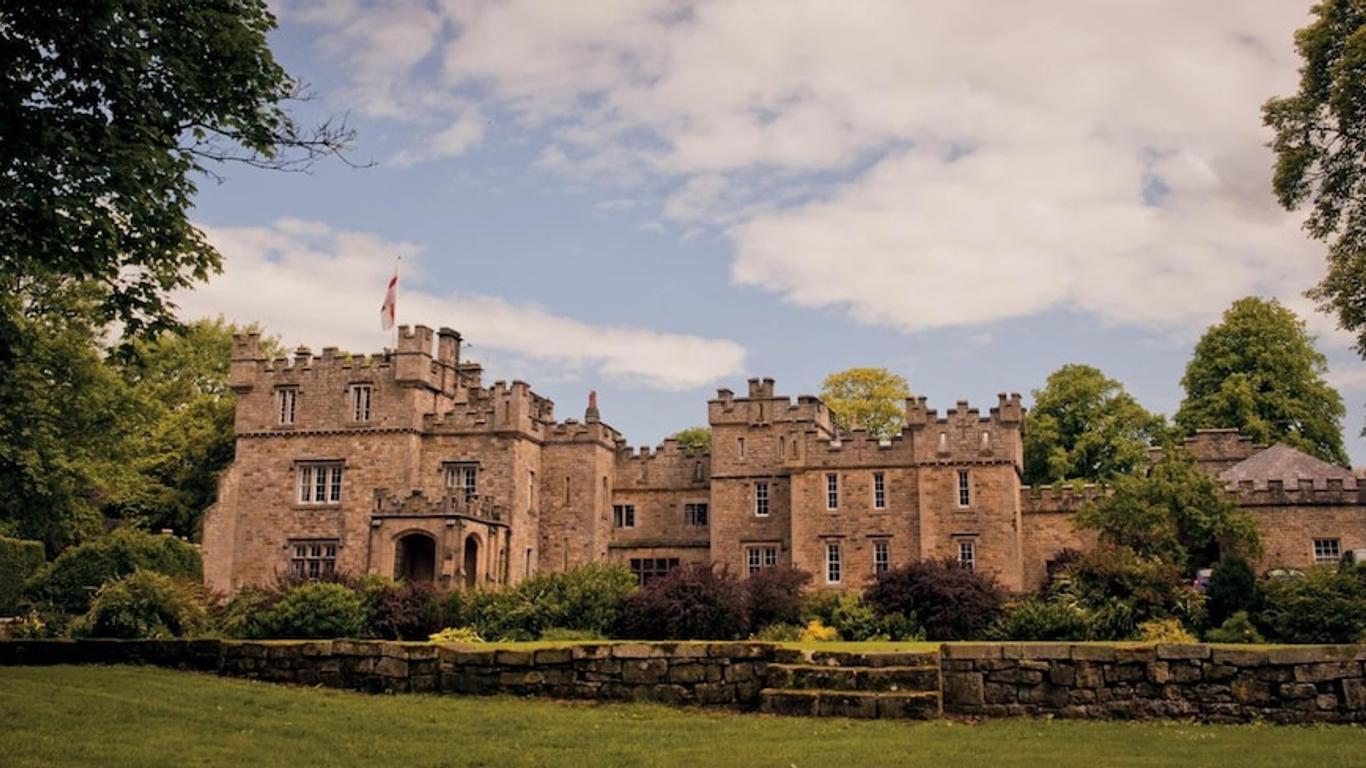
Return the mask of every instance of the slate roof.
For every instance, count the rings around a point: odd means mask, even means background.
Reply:
[[[1220,473],[1219,478],[1230,485],[1251,480],[1256,488],[1267,488],[1267,480],[1282,480],[1286,489],[1294,489],[1299,487],[1300,480],[1312,480],[1315,488],[1326,489],[1328,479],[1341,479],[1345,489],[1357,488],[1357,479],[1352,470],[1329,463],[1284,444],[1278,443],[1255,454]]]

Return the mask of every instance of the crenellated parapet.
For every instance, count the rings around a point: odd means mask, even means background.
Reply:
[[[1022,468],[1023,457],[1022,438],[1025,414],[1019,393],[1000,393],[996,406],[989,409],[986,415],[966,401],[960,400],[942,416],[928,407],[924,397],[912,397],[907,400],[907,419],[909,430],[915,435],[916,459],[921,462],[956,463],[989,461],[994,462],[1007,461]]]
[[[1088,483],[1084,484],[1063,483],[1059,485],[1023,486],[1020,490],[1020,505],[1022,514],[1069,513],[1077,512],[1085,505],[1105,496],[1110,492],[1108,486]]]
[[[749,380],[748,397],[736,397],[732,390],[726,388],[718,389],[716,397],[708,402],[708,423],[713,426],[763,426],[778,423],[804,423],[819,432],[832,435],[835,430],[833,418],[827,405],[815,396],[805,395],[794,398],[774,394],[774,380],[770,378],[755,378]]]
[[[434,433],[475,432],[498,432],[517,431],[539,436],[554,422],[554,403],[548,399],[536,394],[526,382],[515,380],[511,382],[498,381],[488,387],[464,387],[448,411],[428,414],[424,417],[424,429]]]
[[[438,497],[429,497],[416,489],[405,495],[396,494],[385,488],[377,488],[374,492],[374,504],[372,513],[376,516],[411,517],[464,517],[489,522],[506,522],[510,519],[507,505],[484,496],[474,495],[468,496],[460,491],[448,490]]]
[[[1360,483],[1345,481],[1340,478],[1325,478],[1317,484],[1312,479],[1301,479],[1297,485],[1288,487],[1282,480],[1267,480],[1264,485],[1248,481],[1243,481],[1228,489],[1230,500],[1242,507],[1293,506],[1347,505],[1366,505],[1366,490]]]
[[[648,446],[632,447],[623,443],[617,447],[615,457],[616,481],[618,488],[641,487],[662,487],[691,488],[706,487],[710,479],[711,454],[709,450],[683,446],[676,438],[667,438],[658,446],[652,449]]]

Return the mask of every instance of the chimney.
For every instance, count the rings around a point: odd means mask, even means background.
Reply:
[[[588,399],[588,405],[585,414],[585,422],[596,422],[600,421],[600,414],[597,401],[597,394],[595,390],[589,392]]]

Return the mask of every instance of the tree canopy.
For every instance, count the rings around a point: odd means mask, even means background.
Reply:
[[[905,378],[884,368],[866,367],[856,367],[828,375],[823,383],[821,397],[830,410],[838,427],[847,430],[857,426],[866,429],[870,435],[879,438],[887,438],[899,433],[905,422],[905,400],[911,395]]]
[[[684,449],[709,451],[712,446],[712,434],[710,428],[705,426],[694,426],[677,432],[673,436]]]
[[[1263,122],[1275,132],[1272,145],[1277,157],[1272,185],[1281,203],[1288,211],[1310,206],[1305,228],[1312,237],[1329,243],[1327,276],[1309,293],[1326,310],[1336,313],[1340,326],[1357,334],[1356,350],[1366,357],[1366,0],[1323,0],[1312,7],[1313,21],[1295,34],[1295,45],[1303,61],[1297,93],[1268,100],[1263,107]]]
[[[1181,382],[1186,394],[1174,421],[1189,434],[1199,428],[1237,428],[1245,435],[1266,444],[1282,442],[1342,466],[1349,463],[1339,422],[1346,412],[1340,395],[1323,379],[1327,360],[1316,348],[1301,319],[1275,300],[1248,297],[1235,302],[1224,314],[1221,322],[1209,328],[1197,344]]]
[[[1086,365],[1068,364],[1049,375],[1044,387],[1033,392],[1034,400],[1024,438],[1024,480],[1034,485],[1068,480],[1107,481],[1147,465],[1149,443],[1160,442],[1165,430],[1165,420],[1143,408],[1118,381],[1106,377],[1099,369]]]

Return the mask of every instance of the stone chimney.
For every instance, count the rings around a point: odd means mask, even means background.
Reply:
[[[597,401],[597,394],[595,390],[589,392],[587,408],[585,412],[585,422],[591,423],[600,421],[600,414]]]

